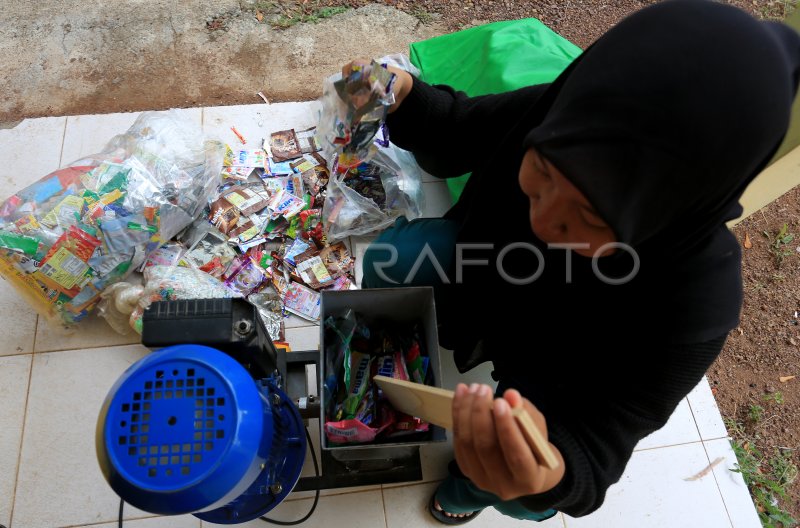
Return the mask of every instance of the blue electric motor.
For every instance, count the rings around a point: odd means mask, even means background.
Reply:
[[[295,405],[283,391],[279,374],[257,381],[232,357],[216,349],[197,345],[177,345],[154,352],[131,366],[113,386],[102,407],[97,426],[96,447],[102,473],[121,499],[142,510],[163,515],[192,514],[205,521],[222,524],[242,523],[260,517],[280,503],[291,491],[299,479],[307,447],[303,421]]]

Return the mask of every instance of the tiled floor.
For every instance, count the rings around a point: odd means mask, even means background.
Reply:
[[[36,316],[5,282],[0,282],[0,455],[0,525],[16,528],[91,527],[114,528],[119,503],[100,473],[95,457],[94,432],[99,408],[112,383],[133,362],[147,353],[134,335],[118,336],[101,321],[91,321],[72,331],[54,328]],[[703,380],[678,407],[667,426],[641,442],[620,482],[610,489],[605,505],[593,515],[578,519],[560,515],[540,525],[546,528],[608,527],[623,528],[757,528],[761,525],[740,475],[729,471],[736,461],[707,381]],[[0,130],[0,199],[62,165],[98,151],[112,135],[124,132],[136,117],[131,114],[27,120],[13,130]],[[305,524],[310,527],[387,528],[436,526],[425,510],[427,499],[445,473],[445,465],[453,454],[448,443],[423,448],[424,482],[324,492],[315,515]],[[313,102],[184,110],[188,117],[202,123],[205,131],[235,145],[237,141],[229,127],[234,124],[252,146],[275,130],[313,125],[319,108]],[[193,517],[159,518],[127,506],[124,525],[130,528],[200,528],[204,523]],[[294,317],[288,323],[287,337],[295,350],[317,348],[319,327]],[[443,182],[425,177],[425,216],[438,216],[446,210],[448,196]],[[273,518],[292,519],[302,516],[311,504],[310,493],[296,493],[270,514]],[[492,510],[482,513],[470,526],[523,526],[522,522],[510,520]],[[453,386],[459,378],[450,356],[443,352],[444,386]],[[724,460],[703,478],[687,481],[721,456]],[[469,373],[468,379],[489,380],[487,368]],[[357,250],[363,246],[368,237],[351,240]],[[245,526],[266,526],[258,520]]]

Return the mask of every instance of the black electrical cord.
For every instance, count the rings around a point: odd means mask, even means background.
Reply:
[[[263,516],[258,518],[266,522],[281,526],[293,526],[301,524],[310,518],[316,509],[320,495],[320,490],[318,486],[315,490],[315,495],[313,503],[310,509],[306,515],[300,519],[295,521],[283,521],[271,519]],[[315,476],[319,479],[320,473],[318,462],[313,446],[311,436],[307,427],[306,427],[305,431],[307,439],[307,445],[309,450],[310,450],[315,472]]]
[[[314,501],[308,513],[301,519],[294,521],[283,521],[271,519],[263,516],[258,518],[266,522],[281,526],[294,526],[302,523],[309,519],[316,509],[320,495],[320,489],[316,487]],[[306,426],[305,431],[307,439],[307,446],[311,453],[312,460],[314,467],[316,477],[320,478],[320,473],[318,461],[313,446],[310,433]],[[118,519],[118,528],[123,528],[123,516],[124,500],[120,499]],[[0,528],[5,528],[1,526]]]

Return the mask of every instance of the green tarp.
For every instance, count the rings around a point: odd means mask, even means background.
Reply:
[[[529,19],[499,22],[477,27],[415,43],[410,46],[410,58],[412,63],[420,69],[422,79],[431,84],[447,84],[472,96],[504,92],[531,85],[551,82],[580,54],[582,50],[548,28],[537,19]],[[447,180],[453,204],[459,198],[469,175]]]

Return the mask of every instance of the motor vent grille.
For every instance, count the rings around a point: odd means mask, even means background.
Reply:
[[[115,451],[119,461],[133,476],[165,485],[178,486],[205,473],[223,452],[230,437],[235,415],[232,411],[232,398],[217,374],[198,364],[177,361],[170,365],[142,371],[127,384],[127,394],[117,400],[117,409],[111,409],[113,434],[117,444]]]

